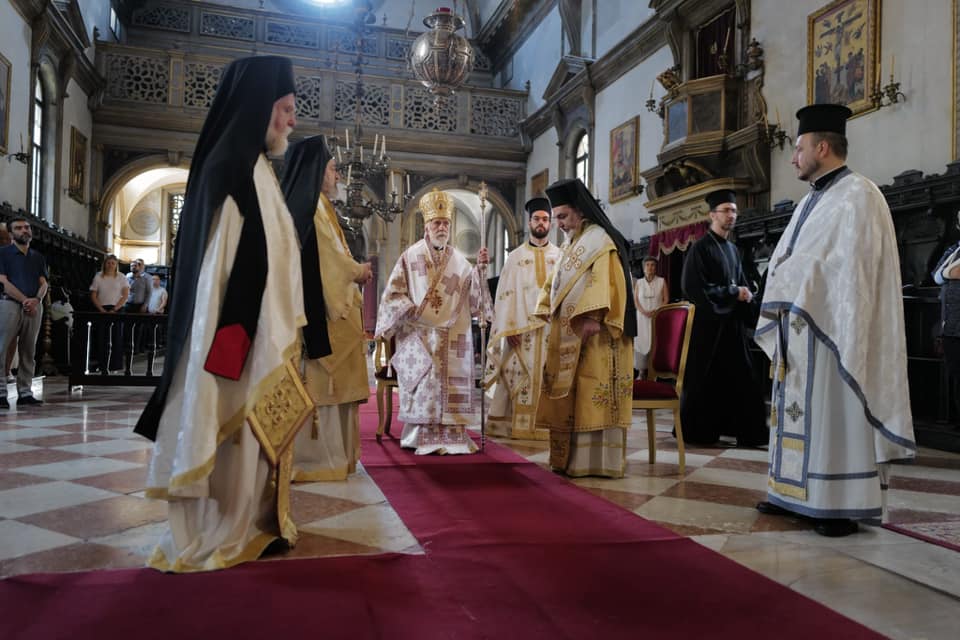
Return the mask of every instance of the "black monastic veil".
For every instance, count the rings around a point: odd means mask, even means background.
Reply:
[[[219,311],[218,329],[239,325],[252,343],[255,334],[267,273],[266,240],[253,175],[258,158],[265,150],[265,141],[275,101],[296,91],[290,59],[274,56],[261,56],[235,60],[226,68],[200,134],[192,159],[174,254],[164,369],[161,379],[133,431],[152,440],[155,438],[170,386],[194,319],[194,304],[201,266],[217,214],[228,196],[235,201],[244,221],[235,261],[230,274],[223,303]],[[245,352],[235,354],[241,369],[247,357]]]

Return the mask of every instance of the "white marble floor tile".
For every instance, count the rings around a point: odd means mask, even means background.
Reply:
[[[960,496],[892,489],[888,491],[887,502],[888,509],[907,509],[925,511],[935,511],[960,514]]]
[[[347,500],[361,504],[372,505],[386,502],[385,496],[368,475],[363,476],[353,475],[348,477],[345,481],[327,482],[318,482],[292,485],[295,490]]]
[[[759,514],[754,508],[688,500],[661,496],[657,496],[633,511],[640,516],[654,521],[730,531],[748,533]]]
[[[77,424],[78,419],[70,416],[66,417],[61,416],[59,417],[33,418],[26,418],[17,420],[18,427],[57,427]]]
[[[300,526],[301,530],[316,534],[352,542],[399,553],[419,544],[393,509],[386,504],[368,506],[342,514],[322,519]]]
[[[768,451],[759,449],[749,449],[731,448],[722,451],[718,457],[730,458],[735,459],[754,461],[768,462],[769,458]]]
[[[0,491],[0,518],[15,518],[41,512],[84,504],[117,496],[118,494],[91,487],[63,481],[57,481],[14,488]]]
[[[0,454],[15,453],[20,453],[41,448],[36,446],[20,444],[15,442],[0,440]]]
[[[14,558],[29,554],[65,546],[79,542],[79,539],[13,520],[0,520],[0,559]]]
[[[94,456],[109,455],[153,448],[153,443],[147,441],[141,438],[136,440],[122,439],[80,443],[77,444],[52,447],[54,449],[74,453]]]
[[[766,491],[767,485],[767,476],[762,474],[712,467],[701,467],[688,475],[685,480],[761,491]]]
[[[125,440],[132,440],[144,442],[148,442],[143,437],[133,432],[132,428],[128,427],[120,427],[116,428],[91,430],[87,433],[105,438],[109,438]]]
[[[124,549],[145,557],[149,557],[161,536],[168,528],[168,523],[164,521],[147,524],[120,532],[97,538],[91,539],[90,542]]]
[[[549,450],[526,456],[523,457],[529,461],[535,463],[541,463],[545,464],[549,463],[550,454]]]
[[[659,495],[680,481],[676,478],[633,476],[618,479],[596,478],[591,477],[572,479],[573,483],[579,486],[602,489],[606,489],[646,495]]]
[[[87,457],[82,459],[18,467],[13,470],[19,473],[24,473],[57,480],[70,480],[137,468],[143,468],[146,476],[146,468],[142,465],[125,461],[98,457]]]
[[[950,481],[960,483],[960,469],[951,469],[935,467],[911,465],[901,465],[891,465],[891,477],[897,477],[914,478],[943,481]]]
[[[952,595],[960,599],[960,552],[931,544],[905,544],[867,545],[850,546],[840,549],[841,552],[884,569]],[[908,536],[899,536],[905,540],[911,540]]]
[[[679,464],[679,452],[675,450],[665,450],[657,449],[656,454],[656,463]],[[713,460],[713,456],[695,454],[687,452],[685,456],[685,462],[688,467],[698,467],[704,465]],[[648,462],[648,449],[644,448],[627,456],[628,460],[640,462]]]
[[[58,436],[67,435],[72,432],[65,430],[60,430],[42,427],[28,427],[20,428],[4,430],[0,430],[0,441],[14,441],[24,439],[37,438],[49,436]]]

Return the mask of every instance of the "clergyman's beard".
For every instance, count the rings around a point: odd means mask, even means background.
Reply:
[[[431,246],[437,249],[444,249],[448,242],[448,236],[445,234],[436,234],[428,232],[428,236]]]
[[[530,229],[531,236],[537,239],[542,239],[548,236],[549,232],[547,228],[534,227]]]
[[[281,157],[285,155],[289,144],[288,137],[290,133],[290,129],[286,129],[283,135],[275,136],[268,133],[266,140],[266,155],[270,157]]]

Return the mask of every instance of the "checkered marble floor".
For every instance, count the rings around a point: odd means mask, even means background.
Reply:
[[[759,514],[753,506],[765,496],[766,451],[734,448],[688,448],[685,474],[681,478],[669,413],[658,413],[657,463],[649,465],[645,427],[639,414],[629,435],[627,478],[616,480],[589,478],[572,481],[587,490],[704,545],[893,638],[953,638],[960,613],[960,553],[877,527],[865,527],[849,538],[827,539],[817,535],[801,520]],[[165,525],[166,503],[144,499],[142,491],[151,444],[131,432],[150,391],[145,389],[88,387],[71,395],[63,378],[39,382],[34,394],[46,400],[44,406],[0,411],[0,577],[25,573],[142,566]],[[418,554],[424,552],[363,468],[346,482],[297,485],[292,494],[293,513],[301,534],[296,548],[278,558],[371,554],[387,551]],[[922,449],[916,464],[896,466],[888,498],[890,521],[931,531],[960,529],[960,455]],[[546,467],[548,454],[546,442],[497,440],[530,460]]]

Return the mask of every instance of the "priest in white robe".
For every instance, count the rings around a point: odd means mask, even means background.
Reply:
[[[793,163],[800,179],[811,182],[811,191],[801,200],[770,259],[756,340],[772,361],[773,384],[767,501],[756,505],[762,513],[810,517],[818,534],[835,537],[849,535],[857,530],[856,520],[879,521],[882,517],[889,462],[914,457],[916,448],[908,392],[904,322],[898,250],[891,215],[882,193],[873,182],[846,167],[847,143],[844,126],[851,112],[846,106],[822,104],[801,108]]]
[[[293,144],[287,153],[282,188],[301,241],[301,260],[304,288],[304,302],[307,324],[303,329],[305,350],[303,368],[305,386],[316,408],[306,425],[298,431],[294,445],[293,481],[300,482],[342,480],[355,471],[360,454],[359,407],[369,396],[360,286],[371,282],[372,270],[369,262],[358,263],[352,256],[331,201],[336,198],[338,175],[336,163],[323,136],[313,136]]]
[[[499,276],[493,321],[488,347],[485,383],[490,400],[486,433],[517,439],[547,440],[550,431],[535,427],[536,411],[539,400],[549,327],[534,316],[540,291],[552,273],[561,250],[548,240],[552,216],[549,201],[541,196],[528,201],[524,206],[528,214],[529,240],[509,254]]]
[[[171,298],[167,357],[162,378],[137,424],[136,432],[156,440],[146,482],[148,496],[167,500],[169,526],[148,562],[152,567],[166,571],[183,572],[219,569],[256,558],[275,541],[283,548],[296,540],[296,530],[288,509],[293,440],[296,430],[313,408],[294,365],[300,354],[300,327],[304,324],[298,242],[295,229],[267,155],[282,156],[295,121],[294,73],[289,59],[264,56],[235,60],[225,70],[193,155],[174,261],[176,277]]]
[[[483,312],[489,321],[492,315],[492,306],[486,284],[481,277],[488,260],[485,247],[479,251],[476,268],[457,250],[448,244],[454,204],[452,196],[435,189],[421,199],[420,206],[425,225],[425,237],[403,252],[389,277],[379,307],[376,334],[377,338],[395,338],[396,346],[391,365],[397,373],[400,404],[398,417],[404,424],[401,439],[401,447],[414,449],[416,454],[469,454],[478,450],[467,431],[467,426],[479,424],[479,402],[474,396],[476,372],[471,317]]]
[[[652,329],[652,320],[655,310],[668,303],[668,292],[665,279],[656,274],[657,260],[652,256],[646,256],[642,262],[643,276],[635,281],[634,288],[634,295],[637,312],[637,335],[634,341],[634,366],[637,370],[640,378],[645,377],[648,356],[651,349]]]

